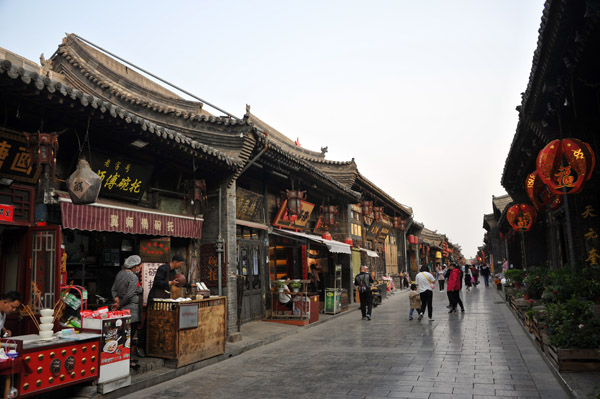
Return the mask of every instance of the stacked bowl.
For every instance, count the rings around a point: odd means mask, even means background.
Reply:
[[[53,335],[54,319],[53,315],[54,311],[53,309],[40,309],[40,314],[41,314],[39,327],[40,331],[39,330],[39,335],[42,340],[47,340],[52,339]]]

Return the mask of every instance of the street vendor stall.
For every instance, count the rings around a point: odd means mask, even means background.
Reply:
[[[1,345],[5,352],[16,351],[16,357],[11,365],[11,371],[15,373],[12,379],[13,388],[18,390],[17,397],[31,397],[79,383],[98,379],[99,367],[100,335],[91,333],[81,333],[64,336],[52,336],[48,338],[42,338],[36,334],[17,336],[2,340]],[[4,368],[2,375],[7,373],[7,368]]]
[[[215,356],[223,354],[225,350],[226,334],[226,319],[227,297],[212,296],[206,299],[182,301],[173,299],[156,299],[148,304],[147,335],[147,356],[171,359],[170,364],[177,368]]]

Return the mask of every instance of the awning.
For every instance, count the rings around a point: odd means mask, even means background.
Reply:
[[[326,246],[330,252],[335,253],[342,253],[351,255],[351,246],[345,243],[333,240],[328,240],[316,235],[312,235],[304,233],[296,232],[280,229],[273,229],[273,233],[290,236],[301,237],[322,244]]]
[[[74,205],[66,193],[58,193],[62,216],[62,224],[64,228],[91,231],[118,232],[122,233],[193,238],[201,238],[203,218],[173,214],[135,206],[120,202],[104,200],[99,200],[95,203],[88,205]]]
[[[247,221],[239,219],[236,219],[236,225],[240,225],[253,228],[264,230],[268,230],[268,226],[264,224],[260,223]]]
[[[376,258],[379,257],[377,253],[377,252],[370,250],[362,248],[360,248],[360,250],[367,253],[367,256]]]

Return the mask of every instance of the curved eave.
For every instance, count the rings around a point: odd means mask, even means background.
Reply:
[[[215,149],[193,140],[178,132],[153,123],[107,101],[73,88],[69,85],[42,75],[37,72],[28,71],[21,67],[15,67],[10,60],[2,60],[0,64],[0,78],[4,76],[16,81],[17,80],[34,89],[40,96],[48,94],[79,103],[84,109],[95,110],[135,126],[144,132],[148,132],[175,145],[180,145],[214,158],[232,169],[236,169],[242,166],[242,161],[228,156]]]

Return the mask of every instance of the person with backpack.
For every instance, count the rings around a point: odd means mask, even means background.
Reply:
[[[368,266],[362,265],[360,269],[361,271],[355,278],[354,285],[358,287],[358,291],[360,300],[360,305],[362,316],[362,320],[371,320],[371,316],[373,304],[373,297],[371,289],[371,286],[374,282],[373,278],[368,272]]]

